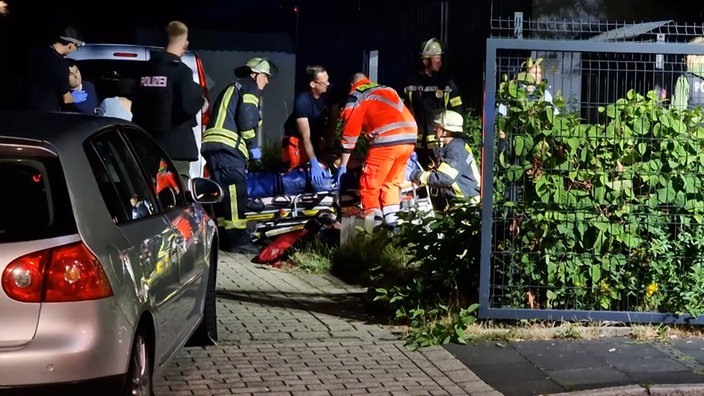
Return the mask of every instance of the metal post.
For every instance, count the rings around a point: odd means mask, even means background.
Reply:
[[[514,12],[514,38],[518,39],[522,39],[523,37],[523,12]]]
[[[656,54],[655,68],[659,70],[663,70],[664,68],[664,55],[662,54]],[[661,43],[665,42],[665,34],[663,33],[657,33],[656,38],[657,36],[656,42]]]

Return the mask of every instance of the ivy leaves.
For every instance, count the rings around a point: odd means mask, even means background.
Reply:
[[[541,308],[631,310],[650,310],[696,314],[704,310],[704,301],[694,301],[679,282],[704,282],[704,272],[690,266],[704,254],[704,249],[692,249],[693,238],[683,239],[681,235],[704,235],[704,132],[702,110],[678,111],[666,109],[652,92],[644,96],[632,90],[616,102],[597,108],[602,120],[593,124],[584,123],[578,114],[567,111],[564,99],[557,93],[552,104],[545,102],[541,83],[530,96],[520,78],[516,81],[504,80],[499,89],[496,102],[508,104],[509,114],[497,120],[497,127],[506,134],[506,142],[498,147],[500,160],[495,165],[494,206],[514,223],[521,225],[519,234],[498,244],[511,258],[508,262],[514,267],[500,272],[507,284],[538,285],[546,290],[537,300]],[[525,306],[525,298],[517,293],[509,305]],[[505,194],[506,188],[519,190],[519,194]]]

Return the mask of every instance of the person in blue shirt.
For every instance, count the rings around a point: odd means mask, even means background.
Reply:
[[[96,88],[92,82],[83,80],[80,70],[75,60],[71,59],[67,59],[68,65],[68,78],[71,91],[82,91],[86,93],[86,98],[83,102],[74,103],[68,107],[69,110],[91,115],[96,114],[99,104]]]
[[[299,94],[295,99],[293,111],[284,124],[284,136],[282,144],[282,154],[284,162],[288,169],[292,169],[308,162],[311,164],[311,180],[317,185],[322,185],[325,178],[329,176],[327,171],[321,163],[320,158],[323,154],[326,138],[329,139],[337,124],[339,109],[339,103],[333,100],[329,76],[325,68],[319,65],[306,66],[307,89]]]
[[[115,96],[107,97],[101,102],[98,111],[101,116],[120,118],[131,122],[132,118],[131,106],[136,84],[134,79],[123,77],[116,77],[115,84]]]

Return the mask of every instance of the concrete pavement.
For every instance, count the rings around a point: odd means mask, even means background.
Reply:
[[[695,336],[679,336],[664,340],[637,340],[627,336],[616,336],[612,330],[627,330],[623,328],[607,328],[602,329],[598,337],[581,339],[520,340],[497,342],[483,342],[466,345],[449,344],[444,347],[488,384],[507,396],[556,395],[654,395],[704,395],[704,340]],[[511,372],[511,380],[507,381],[505,372]]]
[[[274,270],[251,263],[247,256],[220,252],[218,288],[219,345],[205,348],[185,348],[163,376],[155,381],[155,392],[158,396],[175,395],[214,395],[231,394],[268,395],[341,395],[364,394],[387,395],[448,395],[501,396],[443,348],[433,347],[415,351],[407,351],[392,328],[375,322],[374,318],[366,316],[358,298],[365,290],[346,285],[332,277]]]

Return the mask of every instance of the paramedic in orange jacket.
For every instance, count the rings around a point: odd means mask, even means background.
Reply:
[[[342,149],[342,156],[337,178],[338,186],[342,176],[346,173],[347,165],[361,132],[369,142],[369,148],[360,179],[360,190],[361,202],[365,217],[372,213],[380,225],[382,220],[391,229],[397,227],[400,198],[400,185],[404,182],[406,164],[414,150],[417,137],[417,124],[410,112],[394,89],[371,82],[364,73],[356,73],[353,77],[351,91],[341,115],[343,126],[341,143]]]

